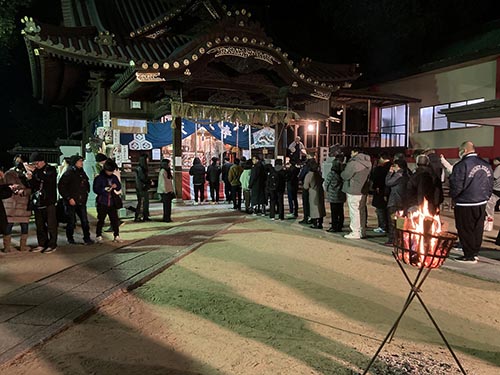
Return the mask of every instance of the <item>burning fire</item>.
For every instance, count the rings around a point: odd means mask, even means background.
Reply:
[[[426,268],[435,268],[441,266],[442,260],[438,256],[443,255],[441,246],[439,246],[439,235],[442,231],[442,225],[439,215],[432,215],[429,209],[429,204],[425,198],[423,204],[415,211],[409,212],[407,217],[404,218],[404,224],[401,238],[399,240],[401,246],[409,251],[398,252],[398,257],[406,263],[419,267],[423,266]]]

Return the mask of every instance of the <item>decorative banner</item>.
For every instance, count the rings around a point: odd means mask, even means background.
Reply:
[[[110,126],[111,126],[111,122],[110,113],[109,111],[103,111],[102,114],[103,122],[103,126],[107,127]]]
[[[266,127],[252,134],[253,136],[253,142],[251,146],[252,149],[259,148],[274,148],[275,146],[275,130],[268,127]]]
[[[132,150],[149,150],[153,149],[153,146],[151,142],[147,141],[145,135],[143,134],[134,134],[134,139],[129,144],[129,148]]]
[[[119,145],[120,143],[120,130],[114,129],[113,132],[113,144],[115,145]]]
[[[121,159],[123,163],[128,163],[129,161],[129,154],[128,152],[129,150],[127,145],[123,145],[121,148]]]

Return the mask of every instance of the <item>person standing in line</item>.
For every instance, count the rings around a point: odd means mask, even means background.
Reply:
[[[30,155],[30,162],[27,175],[32,192],[31,204],[34,210],[37,235],[38,246],[30,250],[33,252],[51,253],[57,250],[57,245],[58,227],[56,210],[57,192],[57,172],[56,168],[46,163],[45,159],[42,154],[35,152]]]
[[[15,191],[19,188],[14,185],[9,185],[4,183],[4,176],[3,171],[0,170],[0,181],[1,179],[0,188],[0,233],[5,237],[7,235],[6,231],[8,223],[6,211],[4,207],[3,200],[7,199],[11,197],[14,191]],[[0,251],[0,256],[4,255],[5,253],[10,252],[10,243],[6,244],[4,239],[4,247],[3,251]]]
[[[86,246],[95,243],[90,237],[90,226],[87,214],[87,202],[90,189],[89,179],[83,168],[83,156],[75,155],[70,158],[69,167],[60,179],[58,184],[59,192],[63,200],[67,218],[66,233],[68,244],[75,244],[74,233],[77,215],[80,219],[83,234],[83,239]]]
[[[388,223],[387,240],[384,245],[389,246],[393,246],[394,240],[394,217],[397,211],[405,211],[407,208],[407,188],[409,177],[407,164],[405,160],[401,159],[397,159],[393,163],[386,177],[385,182],[386,186],[390,188],[390,192],[387,205],[388,207]]]
[[[208,180],[210,191],[211,199],[213,203],[218,203],[219,201],[220,178],[221,174],[221,168],[219,164],[219,159],[213,156],[211,165],[207,168],[206,177],[207,182]]]
[[[286,168],[287,172],[287,185],[286,183],[288,201],[289,205],[290,213],[295,219],[298,218],[298,198],[299,180],[298,178],[300,171],[293,162],[289,164],[288,163]]]
[[[488,201],[486,208],[486,216],[490,218],[494,218],[495,208],[497,202],[500,198],[500,157],[496,157],[493,161],[494,170],[493,174],[494,182],[492,195]]]
[[[233,210],[241,210],[241,199],[242,191],[240,178],[244,168],[240,164],[240,159],[235,158],[234,163],[229,171],[228,178],[229,182],[231,185],[231,195],[233,199]]]
[[[149,206],[149,190],[153,185],[152,181],[149,177],[149,158],[147,154],[142,154],[139,159],[139,164],[135,171],[136,194],[138,203],[137,204],[134,222],[146,221],[151,221],[150,217]]]
[[[14,224],[19,223],[21,228],[20,246],[19,251],[28,251],[32,249],[27,244],[28,236],[29,222],[31,215],[31,211],[28,206],[31,190],[27,185],[26,172],[22,160],[19,160],[15,166],[5,173],[4,180],[5,184],[16,187],[13,191],[10,189],[10,193],[14,193],[8,198],[3,200],[3,205],[5,208],[7,222],[5,231],[3,236],[4,252],[8,252],[12,251],[11,242],[11,237]],[[9,190],[6,190],[8,195]]]
[[[350,224],[351,233],[343,236],[348,239],[360,239],[366,236],[367,209],[366,205],[367,197],[369,190],[369,176],[372,164],[369,156],[361,152],[360,148],[354,148],[351,152],[351,157],[341,175],[344,182],[342,191],[346,193],[349,210]]]
[[[372,205],[376,208],[376,212],[378,225],[373,231],[377,233],[386,233],[388,224],[387,205],[387,196],[385,180],[391,165],[388,154],[384,152],[379,155],[376,167],[373,170],[370,177],[372,183],[373,195]]]
[[[224,157],[224,163],[221,169],[222,179],[224,183],[224,191],[226,203],[231,203],[233,199],[232,194],[232,186],[229,180],[229,172],[231,168],[233,165],[228,157]]]
[[[172,222],[171,217],[171,211],[172,201],[175,197],[174,187],[173,186],[173,176],[171,168],[169,159],[162,159],[160,166],[160,170],[158,178],[158,183],[157,192],[160,196],[163,204],[163,213],[162,222]]]
[[[342,163],[337,159],[333,159],[331,170],[328,174],[324,183],[327,194],[327,199],[330,203],[331,215],[331,225],[327,232],[341,232],[344,224],[344,204],[346,200],[346,195],[342,190],[343,181],[340,175],[342,171]]]
[[[463,250],[464,255],[455,259],[457,261],[469,264],[473,264],[477,263],[477,258],[480,251],[483,238],[485,213],[486,204],[492,194],[494,181],[493,172],[489,164],[479,157],[472,142],[466,141],[461,144],[459,148],[459,155],[460,161],[454,165],[453,170],[449,178],[450,188],[450,195],[455,203],[454,214],[455,212],[455,221],[459,239]]]
[[[310,216],[309,195],[308,189],[303,188],[302,191],[303,214],[303,219],[298,224],[311,224]],[[303,186],[305,177],[310,171],[310,163],[316,160],[309,158],[304,164],[301,169],[298,176],[299,183]]]
[[[286,172],[283,168],[283,161],[280,159],[275,159],[275,166],[270,165],[268,173],[266,180],[267,185],[267,189],[269,193],[270,199],[270,219],[275,221],[276,209],[278,212],[278,216],[279,220],[284,220],[284,195],[286,184]]]
[[[251,190],[249,186],[250,179],[252,167],[252,160],[248,160],[243,163],[243,171],[240,177],[241,186],[242,188],[245,205],[245,212],[248,214],[252,213],[251,204]]]
[[[204,192],[205,194],[205,169],[201,162],[200,157],[195,157],[193,160],[193,164],[189,170],[189,174],[193,177],[194,195],[194,204],[197,205],[199,199],[199,203],[202,203],[205,199]]]
[[[417,206],[421,206],[426,198],[428,202],[429,210],[433,215],[439,213],[439,208],[444,199],[442,184],[439,178],[431,167],[429,159],[426,155],[418,155],[416,158],[416,163],[417,167],[414,173],[410,176],[407,187],[408,207],[412,209]]]
[[[263,216],[267,215],[266,214],[266,206],[267,202],[266,189],[266,171],[264,166],[259,156],[255,156],[252,158],[253,166],[251,172],[249,184],[249,188],[251,189],[251,200],[253,208],[253,214],[256,215],[259,213]]]
[[[316,229],[323,229],[323,219],[326,215],[326,211],[324,201],[325,200],[323,186],[323,179],[319,170],[319,164],[312,158],[309,166],[310,170],[304,180],[304,189],[308,191],[310,215],[312,222],[311,228]]]
[[[108,215],[113,231],[114,238],[113,242],[121,243],[122,241],[119,236],[119,225],[118,210],[121,205],[121,197],[117,192],[121,190],[121,184],[118,178],[114,173],[117,168],[116,163],[112,160],[108,159],[104,164],[101,173],[94,179],[93,186],[93,191],[97,196],[96,201],[97,211],[96,242],[101,243],[103,242],[102,231],[106,217]]]

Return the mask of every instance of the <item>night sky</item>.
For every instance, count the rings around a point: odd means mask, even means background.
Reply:
[[[364,81],[370,81],[431,61],[442,46],[476,32],[484,24],[498,18],[497,1],[489,0],[478,1],[452,0],[309,0],[305,1],[293,0],[256,0],[252,1],[225,1],[225,3],[250,9],[261,22],[269,34],[282,49],[298,56],[307,56],[320,61],[335,63],[360,63]],[[10,157],[4,152],[18,143],[27,146],[52,146],[56,137],[64,138],[66,134],[65,115],[63,109],[46,108],[38,104],[31,96],[31,78],[26,50],[20,34],[21,22],[11,49],[4,48],[1,52],[0,82],[5,90],[1,90],[2,108],[2,136],[0,140],[0,164],[9,168]],[[18,17],[29,15],[47,23],[58,24],[61,19],[60,0],[33,0],[31,8],[20,10]],[[81,123],[70,112],[70,132],[80,130]]]

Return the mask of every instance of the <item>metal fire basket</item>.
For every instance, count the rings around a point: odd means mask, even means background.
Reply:
[[[431,234],[429,233],[418,233],[410,230],[395,228],[393,256],[404,276],[410,286],[410,291],[400,314],[373,357],[370,362],[363,375],[367,374],[379,354],[387,342],[391,341],[403,316],[415,298],[417,298],[453,357],[463,375],[467,375],[465,371],[449,343],[422,299],[420,295],[422,285],[427,278],[431,270],[441,266],[449,255],[451,249],[457,238],[456,236],[448,233]],[[403,263],[419,268],[415,280],[411,280],[402,264]]]

